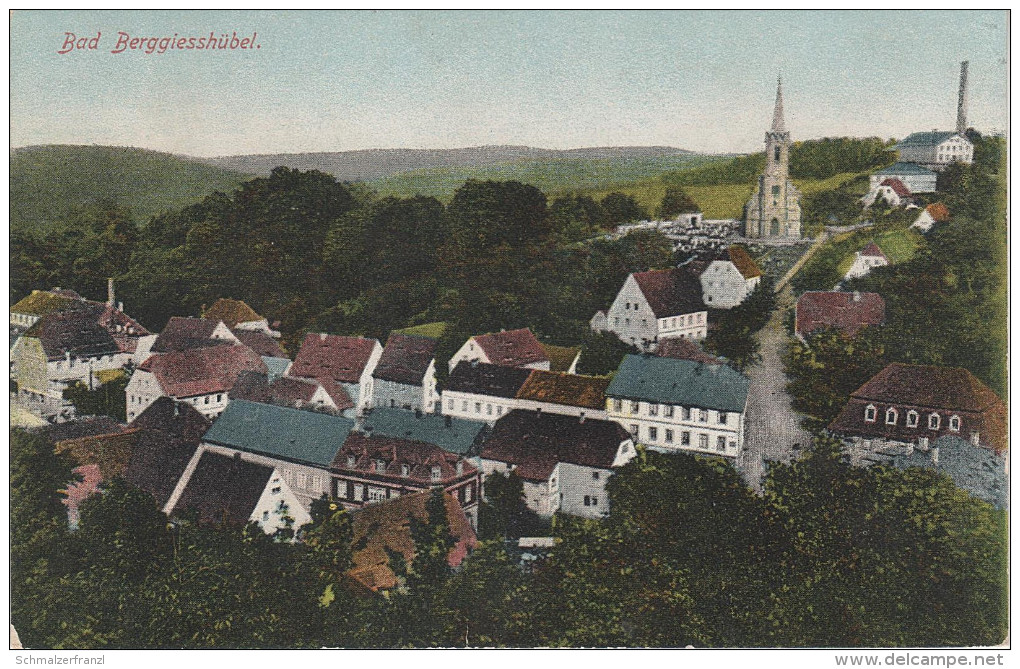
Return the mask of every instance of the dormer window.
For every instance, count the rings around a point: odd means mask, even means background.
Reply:
[[[951,431],[958,432],[960,429],[960,417],[957,415],[952,415],[949,420],[949,428]]]
[[[347,467],[350,468],[354,468],[356,465],[356,457],[353,455],[348,455],[347,458]]]
[[[896,425],[898,420],[898,412],[893,408],[889,408],[886,413],[885,418],[885,423],[888,425]]]
[[[936,413],[933,413],[929,415],[928,425],[930,430],[938,430],[940,426],[940,415]]]
[[[917,427],[919,420],[919,414],[914,410],[909,410],[907,414],[906,421],[907,427]]]
[[[431,468],[431,481],[439,481],[441,478],[441,470],[440,466],[436,465]]]
[[[867,422],[875,422],[876,418],[876,409],[874,405],[868,405],[865,410],[864,415],[864,420]]]
[[[401,476],[405,477],[409,476],[410,470],[409,465],[407,464],[401,464],[401,468],[400,470]]]
[[[378,473],[385,473],[386,469],[386,462],[380,459],[375,461],[375,471]]]

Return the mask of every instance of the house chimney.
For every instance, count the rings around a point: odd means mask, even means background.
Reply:
[[[421,419],[423,415],[421,409],[416,407],[415,412],[415,416],[417,419]]]
[[[445,427],[447,428],[451,428],[452,426],[452,416],[449,415],[445,415]]]
[[[961,64],[957,115],[956,132],[961,135],[965,135],[967,127],[966,110],[968,97],[967,92],[968,66],[969,61],[963,61]]]
[[[117,307],[118,310],[122,312],[124,311],[124,303],[122,302],[118,302]]]
[[[932,460],[933,464],[938,465],[939,461],[939,446],[934,446],[931,450]]]
[[[463,475],[464,471],[464,464],[462,459],[458,459],[456,463],[456,472],[457,476]]]
[[[107,306],[114,307],[116,303],[115,301],[114,280],[111,276],[108,280],[108,291]]]
[[[853,294],[853,301],[858,303],[861,299],[861,293],[858,291],[854,291]]]

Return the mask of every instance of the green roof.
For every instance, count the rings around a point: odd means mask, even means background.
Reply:
[[[64,310],[79,300],[45,291],[37,290],[19,301],[10,308],[10,312],[14,313],[38,316],[46,315]]]
[[[346,418],[242,400],[233,400],[205,434],[203,440],[210,443],[290,461],[328,468],[337,452],[354,427],[354,421]]]
[[[622,398],[725,411],[741,412],[745,410],[750,382],[748,378],[728,366],[720,364],[711,365],[693,361],[643,355],[626,355],[606,391],[608,397]]]
[[[422,414],[418,418],[413,411],[394,408],[375,408],[369,415],[362,419],[359,428],[363,431],[367,428],[371,428],[371,435],[419,441],[435,445],[446,451],[460,455],[468,454],[486,425],[485,423],[449,417],[450,427],[446,425],[447,417],[433,414]]]
[[[261,356],[261,358],[268,368],[268,381],[272,382],[285,374],[292,361],[288,358],[284,358]]]
[[[893,165],[874,172],[875,175],[926,175],[935,176],[936,173],[912,163],[898,162]]]
[[[958,134],[954,131],[930,131],[928,132],[920,132],[912,133],[897,144],[896,148],[904,147],[923,146],[936,146],[946,140]]]

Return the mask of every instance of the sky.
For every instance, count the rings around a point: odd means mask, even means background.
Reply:
[[[758,152],[772,117],[777,76],[782,74],[787,124],[795,140],[834,136],[902,137],[914,131],[955,128],[960,61],[969,60],[969,125],[985,132],[1004,132],[1008,124],[1008,32],[1006,11],[634,11],[353,11],[15,11],[10,20],[10,145],[87,144],[132,146],[196,156],[392,148],[447,148],[507,144],[559,149],[599,146],[672,146],[702,152]],[[235,33],[258,49],[115,51],[119,36],[196,38]],[[86,47],[63,53],[69,32]]]

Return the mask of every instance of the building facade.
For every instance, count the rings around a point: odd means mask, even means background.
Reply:
[[[701,283],[697,275],[685,267],[663,270],[653,270],[629,275],[606,315],[606,328],[624,342],[646,350],[653,350],[660,339],[673,338],[703,339],[707,333],[707,309],[703,301]]]
[[[714,308],[729,309],[738,305],[757,287],[761,280],[762,272],[744,248],[739,246],[732,246],[709,262],[699,277],[705,305]]]
[[[745,222],[745,236],[749,238],[799,238],[801,234],[801,218],[800,193],[789,179],[789,152],[792,143],[790,133],[785,126],[781,82],[777,85],[777,95],[772,125],[765,137],[766,167],[746,207]]]
[[[973,162],[973,143],[962,134],[955,131],[934,131],[912,133],[897,144],[895,148],[899,150],[901,161],[915,164],[927,169],[938,172],[943,170],[949,165],[955,163],[969,164]]]
[[[877,171],[869,176],[869,190],[875,190],[885,181],[889,179],[897,179],[907,187],[911,193],[931,193],[936,191],[937,174],[933,171],[909,162],[898,162],[893,165]]]

